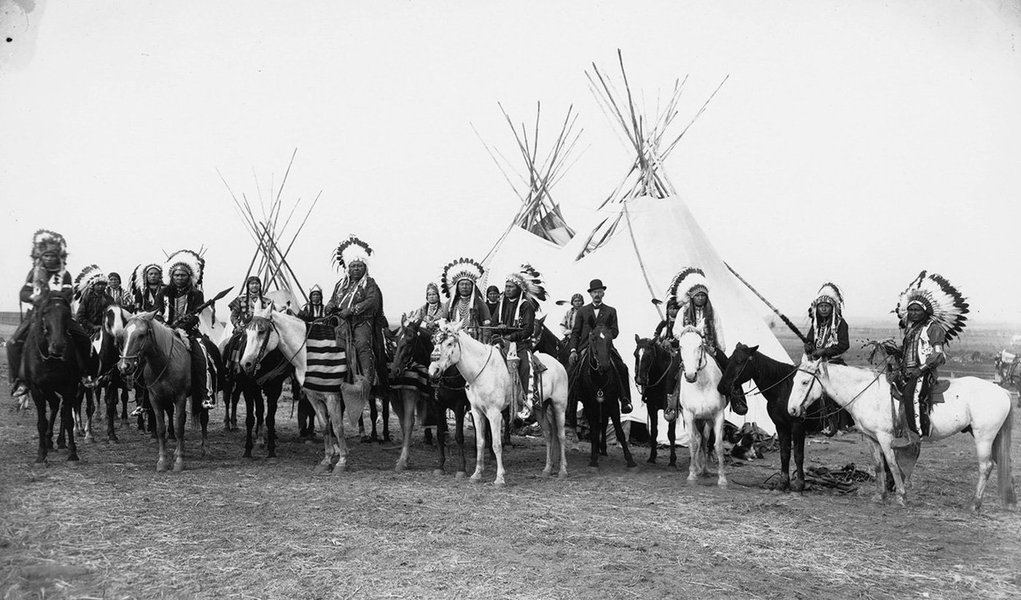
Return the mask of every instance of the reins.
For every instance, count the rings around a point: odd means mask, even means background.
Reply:
[[[886,370],[885,368],[877,372],[875,378],[845,404],[839,407],[837,410],[824,414],[818,418],[823,419],[838,414],[840,410],[847,410],[857,400],[883,376]],[[805,372],[813,377],[813,380],[805,394],[806,399],[817,380],[822,387],[822,382],[818,375],[818,368],[815,372],[798,367],[797,371]],[[886,364],[888,367],[889,361],[887,358]]]

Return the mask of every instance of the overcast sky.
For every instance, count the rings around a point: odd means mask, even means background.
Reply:
[[[41,226],[63,232],[70,242],[72,274],[90,262],[126,275],[137,263],[162,260],[164,250],[207,247],[207,292],[238,284],[255,248],[216,172],[255,202],[279,182],[293,149],[299,150],[283,197],[307,203],[322,189],[323,197],[289,257],[304,286],[336,282],[329,256],[339,240],[353,231],[371,243],[378,254],[372,270],[393,312],[421,303],[423,288],[452,257],[484,254],[518,208],[515,196],[474,135],[470,122],[489,143],[512,153],[514,142],[496,104],[500,100],[515,119],[531,121],[539,99],[550,131],[573,102],[583,131],[577,161],[554,192],[572,223],[591,223],[594,208],[623,176],[633,159],[590,94],[584,74],[591,62],[616,73],[616,48],[622,48],[630,80],[650,109],[677,77],[689,76],[678,122],[688,120],[725,75],[730,79],[665,164],[672,181],[726,260],[785,311],[800,317],[823,280],[843,285],[850,314],[881,317],[892,308],[900,291],[922,268],[942,272],[970,298],[976,318],[1021,321],[1021,278],[1017,273],[1021,224],[1021,66],[1018,11],[1014,3],[990,1],[828,2],[260,2],[56,2],[0,0],[5,46],[0,53],[0,249],[0,311],[17,309],[16,292],[28,269],[31,234]]]

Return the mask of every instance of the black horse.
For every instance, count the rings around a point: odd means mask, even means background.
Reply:
[[[46,464],[48,450],[53,448],[52,439],[53,426],[47,416],[47,406],[54,418],[59,411],[61,429],[72,433],[68,437],[68,462],[75,465],[79,460],[73,429],[72,405],[83,369],[76,358],[76,353],[69,333],[71,326],[71,308],[65,297],[44,290],[37,301],[26,338],[23,355],[24,374],[37,410],[39,445],[36,464]]]
[[[739,342],[728,362],[719,387],[723,389],[731,389],[752,379],[760,394],[767,399],[767,411],[777,430],[781,461],[781,480],[778,490],[801,492],[805,489],[804,470],[805,423],[803,418],[792,417],[788,411],[788,401],[792,386],[792,378],[797,369],[794,365],[774,360],[758,352],[758,346],[747,347]],[[792,486],[789,471],[792,445],[795,463],[794,481]]]
[[[578,372],[572,384],[577,386],[577,395],[571,394],[572,398],[580,397],[584,407],[585,416],[590,426],[589,438],[591,446],[590,467],[597,468],[599,453],[606,455],[605,443],[600,443],[601,433],[606,431],[608,422],[612,420],[616,437],[622,448],[628,468],[636,466],[622,428],[619,401],[624,386],[630,383],[626,381],[621,381],[616,368],[612,363],[611,336],[604,326],[598,326],[590,334],[588,344],[579,357],[580,364],[576,365]]]
[[[659,342],[648,338],[640,338],[636,333],[635,368],[635,381],[642,393],[642,401],[646,403],[650,426],[650,453],[647,463],[655,463],[657,458],[658,420],[658,411],[667,409],[667,394],[676,391],[679,356]],[[676,466],[676,431],[677,419],[668,422],[668,439],[670,443],[670,466]]]
[[[448,431],[446,413],[448,409],[454,413],[456,426],[455,436],[460,458],[456,478],[466,477],[464,422],[470,407],[465,390],[465,382],[455,367],[451,367],[434,382],[421,382],[406,375],[409,371],[415,372],[412,365],[428,366],[433,347],[429,333],[421,328],[419,320],[405,323],[398,336],[394,359],[391,364],[390,378],[397,393],[394,402],[394,410],[398,413],[404,434],[404,443],[401,457],[398,461],[398,470],[406,466],[413,423],[413,415],[409,413],[409,402],[404,401],[418,391],[421,399],[420,408],[424,410],[423,424],[427,427],[436,427],[439,461],[434,472],[443,475],[446,461],[446,438]]]

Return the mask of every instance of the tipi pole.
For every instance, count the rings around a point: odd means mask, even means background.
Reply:
[[[753,287],[728,264],[724,262],[729,271],[750,290],[768,307],[781,319],[802,342],[809,343],[809,341],[791,321],[775,307],[760,293]]]

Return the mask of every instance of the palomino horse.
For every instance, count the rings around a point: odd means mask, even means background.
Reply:
[[[647,463],[656,463],[658,444],[658,412],[667,408],[667,395],[675,390],[679,360],[678,355],[659,342],[648,338],[640,338],[636,333],[635,366],[635,381],[642,395],[642,400],[646,403],[650,426],[650,453]],[[669,466],[676,465],[676,420],[669,421],[667,434],[670,446],[670,455]]]
[[[60,415],[60,428],[70,433],[68,441],[68,464],[77,465],[79,460],[73,429],[72,405],[82,372],[81,368],[74,356],[74,349],[70,342],[71,309],[67,301],[58,294],[44,291],[36,303],[23,350],[24,375],[37,410],[37,424],[39,436],[39,446],[36,464],[46,464],[48,450],[52,448],[52,425],[45,412],[48,406],[52,416]]]
[[[444,375],[431,386],[428,376],[428,367],[433,349],[433,345],[428,332],[421,327],[421,320],[404,320],[397,334],[397,345],[390,375],[391,387],[395,394],[394,407],[401,424],[403,436],[402,451],[395,468],[399,471],[406,469],[410,455],[411,439],[416,413],[421,416],[425,425],[433,424],[437,429],[439,461],[433,473],[440,476],[445,472],[447,424],[446,413],[448,409],[454,412],[456,425],[455,440],[458,446],[460,462],[454,477],[461,478],[466,476],[464,421],[470,406],[461,378],[456,367],[450,367]],[[460,383],[453,383],[452,378],[460,379]]]
[[[167,429],[165,414],[175,418],[176,442],[173,471],[184,470],[184,444],[185,408],[192,386],[190,349],[187,338],[153,318],[155,313],[149,312],[130,317],[124,326],[122,346],[123,350],[117,366],[123,375],[132,376],[137,368],[142,364],[142,380],[149,393],[149,400],[155,415],[159,454],[156,470],[162,472],[167,470]],[[198,417],[201,425],[201,448],[204,456],[207,437],[208,410],[203,409],[200,402],[192,397],[192,415]]]
[[[582,402],[586,419],[589,425],[589,437],[591,450],[589,467],[598,468],[599,453],[606,454],[604,438],[608,423],[612,421],[616,439],[620,443],[628,468],[636,466],[622,428],[619,401],[623,388],[630,382],[620,380],[617,369],[612,363],[611,337],[608,330],[603,326],[598,326],[590,333],[588,344],[579,357],[580,364],[576,366],[578,370],[573,385],[578,386],[577,393]]]
[[[506,362],[497,348],[477,341],[461,329],[460,323],[452,324],[441,319],[438,332],[433,336],[434,347],[429,368],[430,377],[435,379],[454,365],[465,379],[465,389],[472,410],[476,439],[476,467],[470,481],[480,482],[484,470],[485,434],[484,419],[488,420],[493,435],[492,446],[497,465],[495,485],[502,486],[505,482],[505,473],[502,457],[502,442],[498,433],[501,429],[503,419],[502,411],[510,406],[512,385]],[[564,456],[563,411],[566,407],[566,375],[560,383],[554,370],[557,361],[551,357],[540,355],[541,360],[548,370],[542,374],[543,390],[541,405],[551,400],[555,407],[559,405],[559,441],[561,445],[560,476],[566,476],[566,460]],[[547,437],[547,464],[543,472],[550,475],[553,467],[550,463],[552,438]]]
[[[780,491],[802,492],[805,487],[804,463],[805,431],[804,418],[792,417],[787,408],[796,366],[771,359],[758,351],[758,346],[749,347],[739,342],[729,360],[720,385],[724,389],[731,389],[750,380],[754,381],[758,393],[765,397],[767,402],[767,412],[776,427],[780,449],[781,475]],[[792,448],[795,465],[794,480],[792,485],[790,471]]]
[[[824,393],[850,412],[859,429],[869,442],[875,463],[878,492],[873,499],[880,502],[885,498],[887,486],[884,465],[889,465],[895,485],[896,502],[903,507],[906,485],[891,442],[895,437],[895,426],[904,418],[901,403],[894,400],[883,372],[828,363],[821,360],[812,361],[805,357],[794,379],[788,406],[789,413],[798,417]],[[930,414],[930,434],[927,440],[938,440],[963,431],[969,431],[974,437],[979,465],[977,487],[970,509],[978,511],[994,462],[998,467],[998,488],[1001,499],[1008,508],[1016,508],[1016,497],[1013,484],[1010,449],[1012,425],[1010,394],[993,383],[973,377],[949,379],[950,386],[943,394],[943,401],[933,405]]]
[[[707,453],[702,440],[703,435],[707,435],[706,430],[710,424],[715,438],[714,444],[718,466],[718,486],[727,487],[724,466],[725,462],[723,449],[724,411],[728,400],[717,390],[723,374],[707,346],[702,330],[688,325],[677,334],[683,376],[680,380],[679,393],[671,398],[670,404],[679,401],[680,407],[689,436],[689,448],[690,456],[688,482],[694,484],[700,475],[707,474]],[[669,406],[668,415],[674,412],[675,406]]]
[[[260,408],[264,391],[266,398],[266,438],[267,458],[275,457],[275,417],[278,401],[284,381],[290,376],[292,367],[299,384],[303,386],[307,367],[306,329],[304,321],[287,313],[275,311],[271,305],[263,309],[255,309],[251,320],[246,326],[244,332],[244,346],[238,361],[243,373],[236,378],[236,383],[243,387],[246,403],[246,439],[244,457],[251,458],[256,409]],[[272,369],[268,365],[270,361],[277,363]]]

